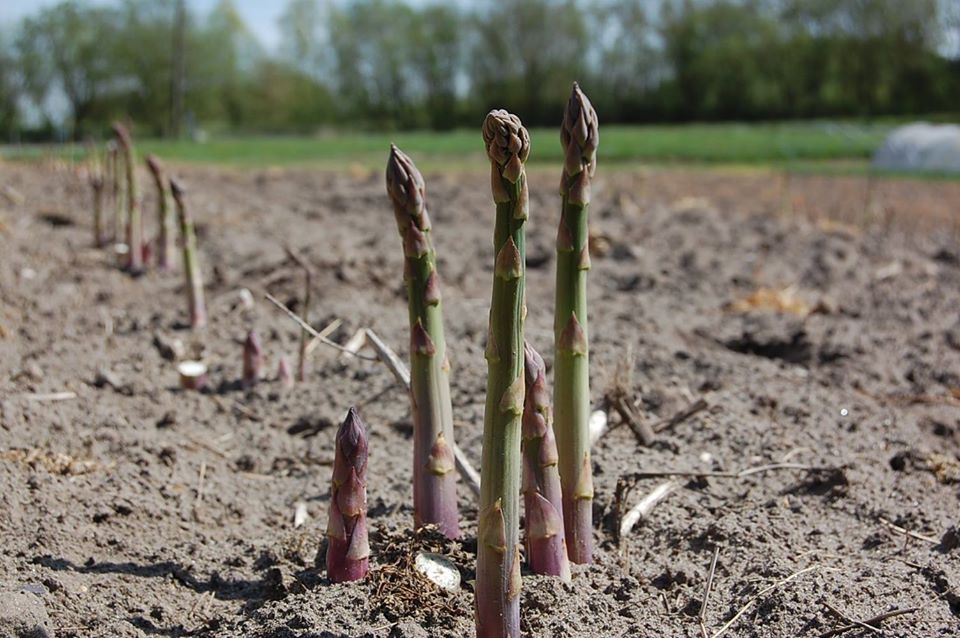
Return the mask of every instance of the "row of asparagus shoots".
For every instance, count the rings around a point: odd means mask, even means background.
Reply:
[[[125,267],[131,274],[138,275],[142,273],[150,255],[148,243],[144,241],[140,196],[136,167],[136,153],[129,130],[122,124],[116,122],[113,126],[114,138],[106,144],[105,161],[101,162],[99,154],[94,148],[90,154],[90,180],[93,196],[93,230],[95,246],[103,248],[107,243],[104,221],[106,193],[110,186],[115,210],[115,218],[113,226],[115,243],[125,243]],[[196,237],[192,216],[186,204],[185,189],[176,179],[167,176],[162,163],[156,156],[150,155],[146,159],[157,193],[156,263],[159,270],[170,270],[174,268],[176,252],[176,239],[174,209],[179,227],[183,266],[187,284],[188,306],[191,328],[198,329],[206,325],[207,319],[202,278],[197,256]]]
[[[524,165],[530,153],[529,136],[518,117],[500,109],[489,113],[483,125],[483,138],[491,165],[491,188],[496,207],[494,235],[495,261],[486,355],[488,374],[483,441],[476,590],[477,637],[519,637],[520,549],[520,492],[524,500],[527,560],[531,571],[570,580],[570,562],[592,562],[592,474],[589,445],[589,372],[586,287],[589,258],[588,208],[599,134],[596,114],[584,93],[574,84],[561,129],[564,163],[561,184],[562,208],[558,231],[554,355],[556,434],[543,358],[524,340],[525,302],[525,227],[528,216],[528,193]],[[411,400],[415,431],[414,493],[416,524],[435,523],[452,538],[456,535],[456,510],[450,449],[453,442],[449,390],[449,366],[445,351],[440,292],[423,179],[409,157],[392,146],[387,169],[387,186],[403,242],[411,331]]]

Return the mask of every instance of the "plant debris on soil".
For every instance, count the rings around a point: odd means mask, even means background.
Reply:
[[[181,271],[133,278],[120,271],[111,252],[92,249],[90,194],[85,179],[68,166],[0,163],[0,184],[22,195],[0,209],[0,636],[278,638],[472,636],[476,501],[461,483],[462,540],[449,542],[431,530],[413,531],[409,401],[384,365],[321,346],[312,351],[306,381],[286,390],[269,378],[246,391],[240,387],[243,337],[255,327],[271,374],[282,354],[295,361],[301,329],[263,299],[266,292],[295,310],[303,291],[301,268],[287,257],[289,248],[313,268],[312,323],[343,322],[329,337],[342,345],[361,328],[370,328],[406,358],[408,332],[401,249],[380,174],[179,167],[198,223],[210,324],[203,332],[188,331]],[[617,383],[621,412],[648,428],[615,427],[594,446],[596,564],[574,567],[573,583],[523,574],[522,630],[537,637],[867,636],[869,624],[888,636],[955,636],[960,626],[960,229],[960,183],[701,171],[599,172],[592,207],[594,255],[589,287],[594,405]],[[493,216],[487,173],[426,175],[445,303],[457,443],[479,464],[486,369],[483,354],[493,256],[489,239]],[[369,429],[370,575],[362,582],[332,586],[321,568],[335,427],[355,404]],[[531,172],[527,339],[551,361],[555,229],[559,210],[555,173]],[[460,591],[441,591],[415,569],[420,551],[439,553],[460,570]],[[617,543],[615,519],[669,479],[678,484]],[[180,390],[175,360],[202,357],[210,379],[204,393]],[[153,200],[144,204],[146,228],[153,229]],[[654,433],[648,445],[634,430]]]

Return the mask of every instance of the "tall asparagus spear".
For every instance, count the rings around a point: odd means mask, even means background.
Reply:
[[[134,274],[140,274],[143,270],[143,260],[144,248],[142,223],[133,144],[129,132],[126,127],[119,123],[114,123],[112,127],[116,136],[124,161],[125,169],[127,221],[127,234],[128,256],[127,269]]]
[[[457,507],[455,462],[452,449],[453,437],[453,423],[449,381],[449,364],[446,353],[440,291],[435,252],[432,244],[430,220],[426,209],[424,180],[410,158],[392,144],[386,174],[387,191],[392,201],[405,256],[404,275],[408,296],[410,330],[411,398],[414,427],[414,513],[416,525],[434,524],[449,538],[459,537],[459,517]]]
[[[369,563],[369,549],[366,519],[367,501],[366,492],[368,447],[363,424],[355,408],[351,407],[336,435],[331,497],[327,531],[328,543],[326,555],[327,576],[334,582],[344,582],[362,579],[367,574]]]
[[[115,244],[124,241],[125,229],[125,194],[124,183],[119,165],[119,149],[115,140],[109,140],[106,145],[107,155],[107,163],[114,209],[113,239]]]
[[[590,263],[588,243],[588,212],[591,179],[595,171],[598,140],[598,121],[593,106],[575,83],[566,109],[561,130],[561,141],[564,152],[564,165],[561,183],[562,209],[557,238],[557,262],[555,319],[554,406],[556,417],[555,426],[559,457],[559,470],[563,493],[563,511],[568,552],[571,560],[582,564],[592,562],[592,506],[593,492],[588,425],[590,409],[586,282]]]
[[[93,213],[94,217],[93,224],[94,246],[98,248],[104,247],[105,239],[103,228],[103,217],[104,193],[105,181],[103,164],[101,163],[99,154],[95,146],[91,144],[89,148],[89,179],[92,191],[93,199]]]
[[[533,573],[558,576],[568,582],[571,577],[563,528],[561,487],[557,468],[558,460],[553,430],[553,417],[546,381],[546,372],[543,358],[526,342],[524,348],[526,395],[522,420],[523,484],[528,560]]]
[[[204,298],[203,282],[196,254],[196,238],[192,217],[185,203],[185,189],[176,179],[170,178],[171,191],[176,204],[183,254],[183,262],[188,294],[188,304],[191,326],[194,330],[204,327],[207,322],[207,317]]]
[[[175,237],[173,213],[173,207],[171,203],[171,196],[162,162],[155,155],[151,154],[145,159],[151,172],[157,189],[158,205],[157,267],[161,270],[167,270],[172,267],[175,251]]]
[[[487,153],[491,162],[491,185],[496,208],[494,247],[496,252],[488,337],[485,355],[488,363],[487,393],[484,421],[476,590],[476,625],[478,638],[516,638],[520,636],[519,617],[520,569],[519,516],[521,418],[524,400],[523,328],[525,313],[525,223],[528,216],[528,194],[524,166],[530,151],[529,137],[519,118],[503,110],[494,110],[487,115],[482,130]]]

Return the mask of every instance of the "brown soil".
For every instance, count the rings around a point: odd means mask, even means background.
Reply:
[[[130,278],[90,244],[88,192],[81,178],[64,168],[0,164],[0,539],[0,594],[0,618],[0,629],[33,623],[58,636],[376,637],[471,636],[476,503],[462,487],[463,543],[412,531],[409,409],[405,394],[382,364],[315,351],[308,382],[286,393],[269,381],[246,393],[237,388],[242,338],[250,325],[261,333],[273,373],[280,353],[295,354],[297,327],[263,300],[267,290],[295,308],[302,278],[282,249],[287,243],[316,267],[316,325],[342,318],[334,338],[343,342],[359,327],[372,327],[404,357],[407,340],[399,245],[379,174],[343,176],[298,170],[253,172],[181,166],[198,219],[212,325],[198,336],[185,329],[185,304],[180,273]],[[710,407],[659,433],[653,446],[639,446],[626,426],[614,429],[595,447],[597,564],[575,569],[573,584],[524,575],[523,626],[528,636],[701,636],[699,620],[711,558],[720,549],[703,631],[712,637],[743,609],[724,636],[816,636],[849,623],[829,608],[859,620],[897,609],[917,608],[882,622],[885,636],[953,636],[960,626],[960,501],[960,252],[954,223],[960,187],[951,183],[843,179],[707,172],[656,171],[602,176],[595,188],[591,321],[594,401],[618,382],[641,418],[656,424],[703,397]],[[482,354],[491,274],[491,207],[485,174],[427,176],[445,297],[459,443],[472,459],[479,459],[485,366]],[[315,560],[323,535],[334,426],[351,404],[358,406],[370,430],[370,517],[373,573],[365,583],[331,586]],[[550,353],[554,231],[558,208],[554,174],[536,172],[532,175],[528,337],[545,355]],[[784,461],[834,470],[776,469],[739,476],[677,477],[679,486],[617,546],[613,537],[618,479],[643,471],[731,472]],[[182,340],[211,364],[213,392],[180,392],[174,367],[153,343],[157,337]],[[410,556],[419,548],[446,553],[460,568],[465,587],[459,594],[439,594],[411,573]],[[629,507],[669,477],[632,477],[621,506]],[[256,308],[243,310],[239,289],[251,290]],[[294,511],[303,502],[310,518],[295,529]],[[72,400],[37,395],[74,392]],[[846,637],[870,634],[857,626]]]

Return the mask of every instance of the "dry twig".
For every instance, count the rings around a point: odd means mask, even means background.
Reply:
[[[720,551],[720,547],[716,545],[714,555],[710,567],[699,615],[699,625],[702,638],[708,638],[708,633],[706,627],[706,615],[708,603],[712,588],[715,572],[717,562]]]
[[[852,619],[845,625],[827,631],[820,634],[818,638],[830,638],[834,636],[840,635],[850,630],[866,627],[876,632],[879,630],[879,626],[882,621],[898,616],[913,613],[919,610],[920,607],[898,608],[862,621],[857,621]],[[840,614],[831,608],[836,613]]]

